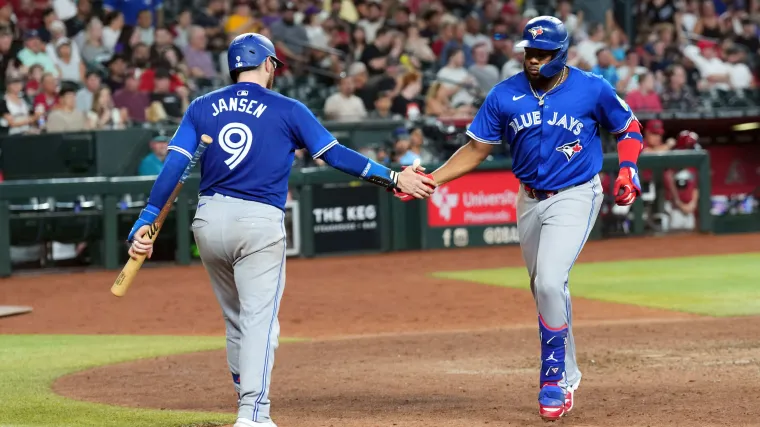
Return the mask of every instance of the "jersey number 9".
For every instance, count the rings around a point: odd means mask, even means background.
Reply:
[[[249,127],[242,123],[233,122],[224,126],[219,133],[218,140],[219,145],[223,150],[231,155],[225,162],[231,170],[242,162],[249,152],[253,141],[252,133]]]

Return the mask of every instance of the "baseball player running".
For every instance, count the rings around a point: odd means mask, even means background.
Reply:
[[[539,413],[545,420],[557,420],[573,408],[573,394],[582,378],[576,360],[571,318],[571,304],[568,286],[569,273],[581,250],[598,215],[603,198],[599,176],[603,158],[598,124],[616,135],[620,169],[614,188],[617,205],[630,205],[640,193],[636,162],[642,149],[642,137],[639,123],[627,105],[607,82],[600,77],[566,65],[569,41],[563,22],[553,17],[541,16],[528,21],[523,33],[523,41],[517,45],[525,48],[524,71],[498,84],[490,91],[467,131],[470,141],[460,149],[440,168],[431,174],[437,185],[443,185],[471,171],[489,155],[493,146],[506,140],[511,150],[514,174],[522,183],[517,205],[519,238],[537,308],[542,361],[540,374]]]
[[[288,188],[288,179],[296,149],[306,148],[314,158],[321,158],[335,168],[391,190],[423,198],[433,191],[434,182],[410,168],[397,173],[341,145],[302,103],[271,91],[275,69],[282,65],[270,40],[258,34],[248,33],[236,37],[228,48],[229,71],[234,84],[196,99],[191,103],[171,141],[165,164],[152,189],[147,207],[141,212],[129,235],[131,255],[152,253],[151,243],[145,234],[163,206],[192,156],[203,133],[214,137],[218,143],[210,144],[201,158],[201,178],[199,200],[192,227],[203,264],[207,271],[226,323],[227,359],[239,400],[236,427],[255,426],[275,426],[270,417],[269,387],[279,334],[278,311],[285,283],[285,244],[284,212]]]

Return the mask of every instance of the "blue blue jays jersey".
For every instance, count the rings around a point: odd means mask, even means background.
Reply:
[[[260,202],[284,209],[288,190],[288,181],[296,149],[306,148],[315,159],[338,143],[332,135],[302,103],[252,83],[240,82],[210,93],[194,100],[188,108],[168,148],[191,158],[202,134],[210,135],[215,140],[205,151],[201,159],[201,174],[200,193],[204,195],[219,194],[242,199]]]
[[[617,96],[612,86],[600,77],[570,66],[566,81],[545,95],[542,107],[532,92],[524,72],[519,73],[499,83],[491,90],[467,131],[467,135],[475,141],[490,144],[509,143],[513,163],[513,172],[520,181],[535,189],[553,191],[588,181],[601,171],[603,155],[599,129],[600,125],[612,133],[618,133],[628,128],[635,117],[627,104]]]

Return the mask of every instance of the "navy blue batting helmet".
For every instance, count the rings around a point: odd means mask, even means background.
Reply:
[[[530,20],[526,25],[523,34],[523,40],[515,46],[525,48],[531,48],[549,51],[556,51],[552,60],[541,67],[539,71],[542,76],[547,77],[552,77],[561,71],[564,67],[567,61],[569,42],[569,37],[566,29],[562,21],[554,17],[548,16],[540,16]]]
[[[260,66],[268,58],[272,58],[278,68],[284,64],[276,57],[275,48],[272,42],[265,36],[255,33],[244,33],[234,38],[229,47],[227,56],[230,74],[234,77],[234,73],[253,69]]]

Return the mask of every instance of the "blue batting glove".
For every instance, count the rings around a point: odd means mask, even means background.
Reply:
[[[134,236],[138,229],[144,225],[149,225],[153,223],[157,217],[160,211],[160,209],[154,205],[148,204],[140,213],[139,217],[133,226],[130,232],[127,240],[130,242],[133,240]]]

